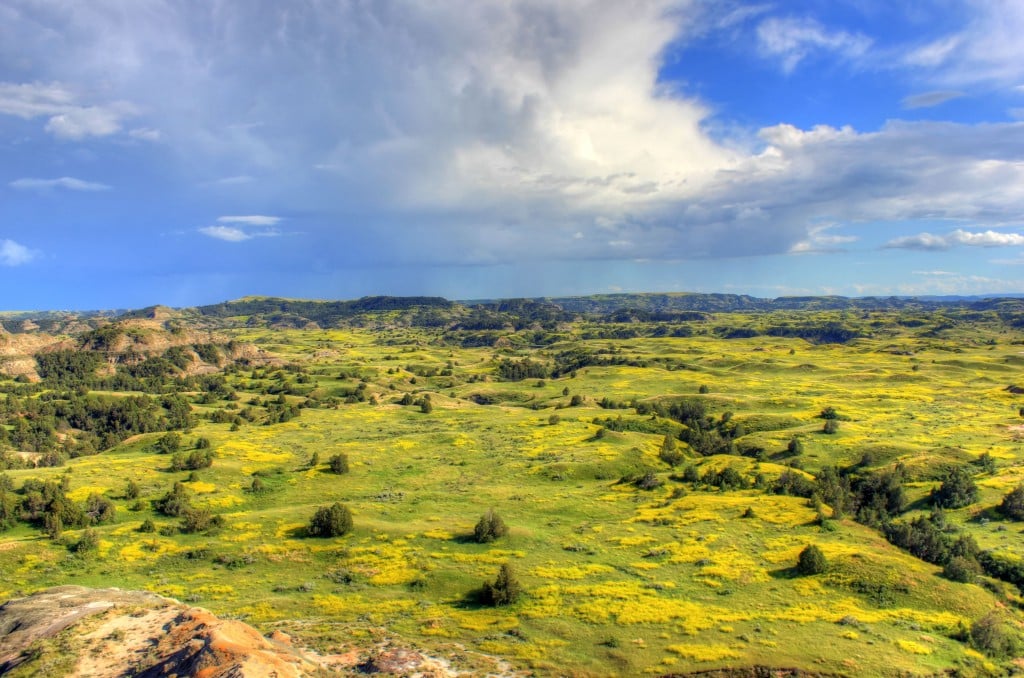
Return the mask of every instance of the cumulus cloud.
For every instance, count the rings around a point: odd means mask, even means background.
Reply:
[[[892,122],[877,130],[779,125],[734,136],[709,134],[709,107],[658,77],[666,51],[679,37],[699,33],[704,19],[724,29],[756,25],[758,51],[791,70],[821,54],[861,63],[875,47],[864,35],[834,30],[810,19],[770,17],[766,7],[736,4],[707,20],[706,3],[689,0],[560,2],[455,0],[443,3],[369,3],[345,0],[329,3],[181,3],[163,0],[120,5],[116,17],[99,3],[72,3],[59,12],[42,3],[10,0],[16,16],[0,25],[0,58],[20,55],[45,65],[23,82],[0,86],[0,113],[41,121],[72,114],[51,129],[69,136],[114,129],[159,130],[162,150],[187,182],[213,196],[229,196],[235,209],[308,215],[304,241],[339,258],[430,263],[491,263],[545,259],[674,259],[830,251],[852,243],[862,222],[923,219],[975,224],[979,231],[1014,222],[1024,211],[1024,124]],[[231,243],[273,233],[274,224],[218,220],[199,232]],[[920,45],[915,68],[948,69],[948,58],[974,39],[965,33],[944,47]],[[83,121],[90,106],[116,113]],[[168,82],[190,93],[188,97],[168,96]],[[934,92],[955,92],[958,84],[942,83]]]
[[[1024,245],[1024,235],[1013,233],[1006,233],[989,230],[982,232],[970,232],[959,228],[945,235],[936,235],[925,233],[893,239],[884,245],[885,248],[936,251],[946,250],[958,245],[974,247],[995,247],[1018,246]]]
[[[757,31],[758,46],[762,54],[779,59],[785,72],[792,72],[802,60],[815,53],[821,52],[832,53],[847,59],[854,59],[865,54],[872,44],[871,39],[864,35],[838,30],[830,30],[810,17],[790,18],[770,17],[759,23]]]
[[[54,179],[23,178],[9,182],[9,187],[19,190],[32,190],[44,192],[59,188],[68,190],[89,192],[104,191],[108,190],[112,187],[105,184],[87,181],[71,177],[62,177]]]
[[[0,242],[0,265],[12,267],[22,265],[30,262],[35,258],[36,252],[10,239],[2,239]]]

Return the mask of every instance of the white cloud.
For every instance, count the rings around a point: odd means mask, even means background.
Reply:
[[[238,224],[243,224],[251,226],[273,226],[277,224],[281,221],[281,217],[262,215],[247,215],[245,216],[224,216],[218,217],[217,221],[221,223]]]
[[[274,237],[279,236],[280,232],[272,227],[281,221],[281,217],[261,215],[245,215],[243,216],[222,216],[217,219],[218,224],[199,228],[198,232],[209,237],[229,242],[240,242],[260,237]],[[261,230],[245,230],[255,226],[265,227]]]
[[[901,102],[902,107],[906,109],[917,109],[937,106],[949,101],[965,96],[963,92],[952,90],[938,90],[936,91],[926,92],[905,97]]]
[[[81,105],[71,91],[59,83],[0,83],[0,114],[11,115],[25,119],[33,119],[37,117],[49,117],[44,127],[46,131],[61,139],[79,140],[89,137],[100,137],[112,135],[122,131],[122,121],[137,114],[135,107],[123,101],[117,101],[100,105]]]
[[[0,113],[49,119],[67,110],[130,100],[140,113],[117,118],[122,128],[158,130],[169,143],[160,147],[187,182],[230,195],[234,209],[311,213],[309,239],[324,252],[337,251],[352,259],[430,263],[504,262],[528,259],[677,259],[835,250],[856,238],[861,223],[920,219],[970,225],[979,232],[1013,223],[1024,213],[1024,124],[970,125],[928,122],[894,122],[868,134],[852,128],[773,126],[755,133],[709,134],[709,109],[700,100],[664,86],[658,74],[670,45],[693,32],[708,3],[686,0],[560,2],[453,0],[443,3],[407,3],[397,12],[389,4],[339,0],[329,3],[182,3],[155,0],[125,4],[113,15],[100,3],[71,3],[67,12],[25,12],[29,19],[0,23],[0,47],[44,64],[36,85],[0,86]],[[757,24],[760,50],[789,69],[817,56],[876,63],[870,39],[803,19],[768,19],[733,2],[717,18],[724,30]],[[235,243],[255,237],[264,224],[218,220],[201,233]],[[950,62],[935,48],[917,59],[948,70]],[[969,36],[949,41],[951,54],[967,48]],[[167,96],[168,82],[176,83],[188,97]],[[943,82],[928,86],[948,93],[960,85]]]
[[[841,251],[841,246],[855,242],[860,238],[856,236],[833,234],[828,231],[838,228],[836,224],[825,224],[812,227],[808,230],[807,239],[794,243],[789,251],[793,254],[800,254],[823,253]]]
[[[1003,233],[990,230],[982,232],[970,232],[959,228],[945,235],[936,235],[925,233],[893,239],[884,245],[885,248],[936,251],[946,250],[957,245],[976,247],[995,247],[1018,246],[1024,245],[1024,235],[1013,233]]]
[[[771,17],[761,22],[757,29],[758,46],[761,53],[767,56],[781,59],[783,70],[788,73],[794,70],[800,61],[817,52],[833,53],[847,59],[854,59],[865,54],[872,44],[871,39],[864,35],[838,30],[830,30],[812,18],[787,18]]]
[[[36,256],[36,252],[10,239],[0,240],[0,265],[13,267],[25,264],[33,260]]]
[[[1024,4],[1018,0],[973,0],[963,4],[970,17],[962,29],[908,51],[904,59],[906,65],[931,71],[937,81],[949,84],[999,84],[1009,86],[1018,84],[1024,76],[1024,42],[1020,37],[1024,32]]]
[[[91,182],[71,177],[61,177],[54,179],[22,178],[10,182],[8,186],[20,190],[34,190],[44,192],[59,188],[68,190],[92,192],[109,190],[111,186],[96,182]]]
[[[216,225],[199,228],[199,232],[212,238],[232,242],[239,242],[251,239],[253,236],[240,228]]]

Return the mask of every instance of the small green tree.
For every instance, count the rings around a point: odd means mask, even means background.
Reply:
[[[837,419],[826,419],[822,429],[822,432],[829,435],[832,435],[837,433],[839,429],[839,423]]]
[[[828,568],[827,560],[824,554],[818,546],[812,544],[807,546],[800,552],[796,568],[798,573],[802,575],[814,575],[824,573]]]
[[[86,528],[81,534],[79,538],[71,547],[72,551],[79,554],[86,554],[97,550],[99,545],[99,537],[95,530],[91,528]]]
[[[430,414],[433,410],[433,406],[429,395],[424,395],[420,403],[421,412],[425,414]]]
[[[349,464],[347,455],[340,453],[332,456],[329,460],[329,468],[332,473],[339,474],[344,474],[349,472]]]
[[[250,492],[257,495],[262,494],[266,491],[266,485],[259,476],[254,477],[250,487]]]
[[[972,624],[970,631],[971,641],[975,648],[989,656],[997,659],[1017,656],[1022,648],[1021,638],[1005,615],[998,612],[993,611]]]
[[[972,558],[968,558],[960,556],[954,556],[943,566],[943,576],[952,581],[964,583],[969,583],[974,582],[981,573],[981,568],[977,561]]]
[[[154,450],[159,453],[164,454],[172,454],[180,449],[181,445],[181,435],[176,432],[169,432],[159,438],[154,445]]]
[[[803,453],[804,449],[803,442],[799,438],[795,437],[788,442],[787,447],[787,452],[791,455],[798,455]]]
[[[969,505],[977,501],[979,494],[978,489],[968,470],[964,466],[953,467],[939,488],[933,490],[931,494],[932,502],[937,506],[943,508],[958,509]]]
[[[500,516],[491,508],[479,520],[474,529],[474,540],[479,543],[489,543],[508,534],[508,528]]]
[[[125,500],[132,500],[136,499],[140,496],[141,490],[137,482],[133,480],[128,480],[124,495]]]
[[[310,536],[328,538],[341,536],[351,531],[353,527],[353,519],[350,510],[341,503],[337,502],[328,507],[319,507],[311,519],[307,529]]]
[[[502,565],[495,581],[485,583],[483,589],[483,598],[485,603],[494,606],[506,606],[515,603],[521,595],[523,591],[511,565],[507,563]]]
[[[1006,517],[1015,521],[1020,521],[1024,520],[1024,483],[1016,487],[1004,496],[998,507],[998,511]]]
[[[675,438],[670,434],[665,434],[659,453],[659,458],[666,463],[673,467],[677,466],[685,460],[685,457],[678,448]]]

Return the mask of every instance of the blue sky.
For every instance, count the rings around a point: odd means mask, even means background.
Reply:
[[[448,0],[442,3],[399,1],[0,0],[0,309],[111,308],[211,303],[250,294],[346,299],[369,294],[434,294],[454,298],[583,294],[613,291],[722,291],[770,297],[792,294],[991,294],[1024,292],[1024,40],[1024,3],[1014,0],[790,0],[771,2],[716,0]]]

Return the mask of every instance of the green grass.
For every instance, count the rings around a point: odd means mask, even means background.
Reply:
[[[223,515],[228,523],[217,535],[159,534],[178,522],[152,513],[148,504],[189,473],[169,473],[169,458],[149,451],[155,434],[61,468],[8,472],[16,480],[70,474],[74,499],[102,491],[118,502],[117,524],[100,527],[100,551],[85,561],[25,526],[0,535],[0,598],[61,583],[148,589],[243,619],[266,631],[279,627],[322,649],[339,648],[385,631],[439,652],[454,642],[474,651],[497,654],[541,674],[641,675],[759,664],[859,675],[930,674],[957,668],[970,675],[998,669],[951,635],[1001,603],[991,590],[942,580],[937,569],[891,546],[875,531],[845,519],[830,533],[813,524],[815,513],[806,500],[751,491],[701,491],[668,479],[671,470],[657,459],[662,436],[624,431],[597,438],[594,417],[640,418],[630,410],[602,410],[595,404],[605,397],[624,402],[682,395],[705,398],[716,415],[728,410],[750,431],[741,441],[766,448],[766,461],[724,456],[698,460],[703,470],[728,464],[772,478],[784,469],[781,453],[794,434],[805,442],[800,464],[812,474],[824,465],[853,465],[868,451],[876,468],[904,462],[915,480],[914,497],[925,497],[936,481],[936,468],[990,453],[1000,464],[995,476],[980,477],[981,501],[949,517],[987,547],[1024,557],[1019,525],[971,520],[1024,478],[1024,457],[1013,430],[1023,398],[1003,390],[1019,373],[1020,337],[957,329],[941,339],[919,336],[921,329],[888,329],[887,334],[840,345],[814,346],[797,339],[660,338],[580,342],[595,349],[613,346],[649,367],[586,367],[573,378],[500,382],[493,377],[494,349],[453,349],[427,334],[403,330],[237,331],[235,336],[313,370],[318,394],[354,388],[357,380],[336,378],[339,369],[358,369],[380,402],[304,410],[298,419],[274,426],[201,424],[188,437],[208,436],[215,451],[215,464],[191,484],[197,503]],[[509,608],[480,608],[471,595],[507,561],[513,565],[528,593]],[[355,515],[355,532],[338,539],[304,539],[300,532],[317,506],[344,501]],[[508,537],[484,546],[468,540],[477,519],[493,506],[512,529]],[[801,548],[818,543],[832,564],[828,574],[796,578],[791,569]],[[645,492],[620,478],[653,468],[666,484]],[[406,392],[432,392],[433,413],[393,404]],[[415,377],[404,367],[455,362],[452,377]],[[132,512],[120,495],[129,477],[140,484],[146,508]],[[838,435],[823,435],[818,412],[833,405],[843,417]],[[339,476],[327,472],[326,461],[339,451],[348,455],[352,472]],[[246,491],[257,471],[269,489],[259,496]],[[502,405],[477,406],[469,396],[491,393]],[[149,517],[157,523],[157,534],[139,534],[135,528]],[[565,407],[577,393],[586,399],[581,407]],[[317,468],[305,467],[313,452],[322,460]],[[243,370],[240,385],[259,386]]]

